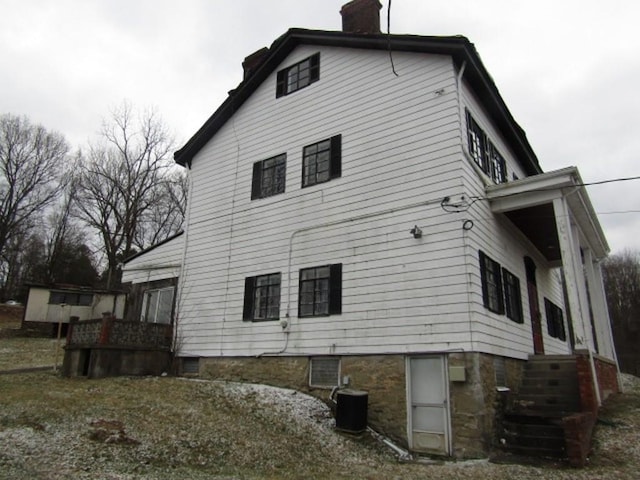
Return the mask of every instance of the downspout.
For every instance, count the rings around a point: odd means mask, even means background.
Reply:
[[[465,135],[464,124],[465,115],[462,100],[462,80],[466,65],[466,61],[463,62],[456,78],[457,96],[459,112],[460,140],[460,144],[463,155],[472,165],[474,169],[483,182],[486,188],[487,183],[484,175],[472,159],[470,159],[464,144]],[[467,305],[469,324],[469,335],[470,351],[473,351],[473,323],[472,300],[469,265],[465,259],[465,274],[468,283],[467,294]],[[467,229],[463,227],[463,233],[462,237],[463,243],[463,253],[466,258],[467,256],[468,245],[467,240]],[[449,445],[451,451],[451,445]]]
[[[173,329],[173,346],[172,344],[174,359],[177,353],[178,337],[179,318],[182,295],[184,288],[184,284],[186,280],[186,270],[185,268],[188,242],[190,213],[192,204],[193,184],[191,173],[191,162],[189,162],[187,172],[188,185],[187,204],[185,215],[184,242],[180,262],[178,277],[178,284],[176,294],[176,298]]]

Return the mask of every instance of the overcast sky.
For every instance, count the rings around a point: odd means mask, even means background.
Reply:
[[[138,108],[155,107],[173,132],[180,146],[195,132],[242,79],[241,63],[245,56],[270,43],[291,27],[327,30],[341,30],[340,8],[345,0],[0,0],[0,112],[27,115],[32,121],[63,134],[75,150],[95,139],[103,118],[126,99]],[[545,171],[576,165],[585,183],[640,175],[640,36],[636,33],[640,20],[640,2],[633,0],[392,0],[391,32],[425,35],[464,35],[473,42],[513,115],[525,132]],[[640,250],[640,180],[587,187],[614,254],[628,247]],[[384,0],[380,18],[385,31],[388,0]]]

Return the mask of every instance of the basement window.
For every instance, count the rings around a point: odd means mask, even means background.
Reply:
[[[340,384],[340,359],[337,357],[316,357],[310,359],[310,369],[309,384],[311,387],[326,388],[332,388]]]

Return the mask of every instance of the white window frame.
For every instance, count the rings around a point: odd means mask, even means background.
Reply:
[[[141,322],[171,324],[172,322],[172,317],[173,303],[175,291],[175,287],[171,286],[167,287],[146,290],[143,295],[143,299],[140,320]],[[160,300],[163,294],[170,294],[171,296],[170,300],[171,308],[168,321],[164,322],[158,322],[158,315],[159,307],[161,303]],[[149,300],[152,294],[158,292],[158,299],[155,304],[153,315],[148,315],[147,309]],[[152,321],[148,318],[152,318]]]
[[[340,357],[311,357],[309,360],[309,386],[315,388],[323,388],[328,389],[333,388],[340,385],[341,373],[341,361]],[[335,383],[320,383],[314,382],[314,363],[319,363],[325,361],[337,362],[337,369],[335,379]]]

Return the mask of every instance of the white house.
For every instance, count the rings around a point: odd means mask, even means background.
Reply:
[[[177,353],[186,369],[204,376],[255,381],[307,389],[327,398],[327,388],[343,384],[369,392],[369,421],[377,429],[414,450],[461,456],[484,455],[491,440],[497,386],[515,386],[530,354],[568,354],[578,350],[587,351],[595,372],[595,362],[615,371],[615,356],[598,263],[608,254],[608,245],[576,167],[544,173],[522,129],[515,122],[471,42],[462,36],[440,37],[380,34],[378,0],[356,0],[342,7],[343,32],[291,29],[269,46],[244,59],[245,78],[174,158],[189,169],[189,200],[185,232],[180,243],[180,279],[176,302]]]

